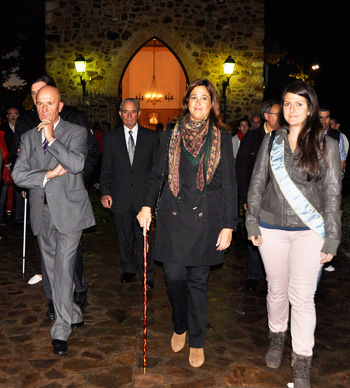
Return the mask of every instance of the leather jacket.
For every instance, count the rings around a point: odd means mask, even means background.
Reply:
[[[341,239],[341,213],[340,209],[341,197],[341,180],[340,159],[338,142],[326,135],[327,168],[325,173],[321,179],[308,182],[306,176],[302,172],[295,157],[289,146],[287,128],[282,128],[276,131],[276,136],[280,135],[276,143],[280,144],[284,139],[284,163],[289,176],[297,187],[313,206],[323,216],[326,236],[322,252],[335,255]],[[261,234],[259,226],[259,221],[282,228],[291,227],[306,227],[286,200],[281,191],[270,167],[268,148],[271,134],[266,134],[262,143],[253,171],[248,194],[248,207],[246,217],[246,225],[248,233],[248,237]],[[320,168],[324,167],[321,159]]]

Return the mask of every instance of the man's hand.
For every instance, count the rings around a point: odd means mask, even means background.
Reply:
[[[38,129],[39,133],[42,129],[43,130],[45,139],[49,142],[49,143],[55,139],[54,134],[54,126],[50,120],[44,120],[40,122],[38,126]]]
[[[47,180],[60,176],[64,175],[68,171],[66,170],[58,163],[56,167],[54,169],[50,170],[46,173],[46,178]]]
[[[103,206],[103,207],[107,208],[111,208],[112,206],[113,200],[112,202],[112,197],[109,195],[105,195],[101,197],[101,202]]]

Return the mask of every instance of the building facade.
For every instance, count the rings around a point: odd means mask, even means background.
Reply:
[[[182,66],[189,82],[199,78],[208,78],[217,89],[219,96],[222,96],[222,84],[227,78],[223,72],[223,63],[230,54],[236,63],[235,69],[226,92],[227,102],[227,122],[233,122],[244,116],[259,111],[263,97],[264,49],[264,0],[168,0],[162,1],[144,0],[126,1],[98,0],[47,0],[46,5],[46,70],[55,80],[62,94],[63,101],[72,105],[78,105],[82,94],[79,76],[75,69],[74,60],[81,53],[87,61],[85,78],[89,80],[87,84],[87,91],[105,95],[121,96],[122,80],[127,67],[134,55],[148,42],[153,38],[159,39],[171,50]]]

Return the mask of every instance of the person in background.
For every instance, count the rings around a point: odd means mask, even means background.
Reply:
[[[143,249],[144,241],[142,232],[137,222],[136,217],[141,206],[147,177],[151,171],[157,154],[159,143],[159,137],[157,133],[138,124],[138,120],[141,113],[138,100],[128,98],[121,103],[119,113],[122,120],[123,126],[105,134],[101,172],[99,185],[102,205],[113,212],[120,250],[122,271],[121,282],[130,283],[135,276],[138,268],[142,282],[144,275],[144,258]],[[154,281],[155,265],[153,259],[153,252],[152,236],[149,240],[149,251],[147,257],[147,287],[154,288]],[[137,248],[137,263],[133,257],[135,239]]]
[[[263,122],[262,118],[260,113],[256,113],[252,114],[250,122],[251,124],[251,130],[254,130],[260,128]]]
[[[344,176],[347,153],[345,146],[345,139],[343,135],[340,131],[336,129],[331,127],[330,123],[331,119],[331,112],[329,107],[325,106],[321,106],[319,112],[321,123],[326,134],[334,139],[338,141],[341,164],[342,177]],[[335,272],[335,266],[327,262],[323,267],[324,271],[331,272]],[[321,279],[319,278],[318,282]]]
[[[340,131],[340,123],[337,117],[333,116],[330,119],[330,126],[332,130],[338,130],[343,138],[344,142],[344,146],[346,157],[347,157],[349,149],[349,142],[347,137],[344,133]],[[345,166],[343,171],[344,173],[345,171]]]
[[[248,119],[246,118],[242,118],[238,121],[237,128],[237,134],[232,137],[233,152],[234,160],[235,162],[237,155],[238,151],[241,141],[243,137],[250,129],[250,124]]]
[[[187,333],[190,347],[189,362],[192,367],[201,367],[205,361],[204,348],[206,324],[207,290],[210,266],[223,263],[224,252],[230,245],[233,231],[237,223],[237,194],[231,137],[221,119],[218,98],[215,88],[208,79],[193,81],[189,86],[182,100],[183,109],[179,117],[173,122],[167,125],[155,165],[147,182],[147,188],[142,208],[137,218],[145,233],[149,230],[152,218],[151,212],[156,203],[162,179],[164,166],[165,184],[158,207],[155,248],[155,259],[163,263],[168,293],[172,307],[172,315],[174,330],[171,340],[172,351],[178,352],[184,347]]]
[[[243,138],[237,155],[236,166],[237,181],[240,199],[245,212],[247,208],[247,198],[250,181],[257,155],[261,144],[266,133],[270,133],[279,128],[279,124],[278,117],[280,109],[280,102],[276,99],[270,99],[262,102],[261,114],[264,118],[264,124],[258,129],[249,131]],[[246,280],[245,289],[250,292],[256,291],[261,275],[261,258],[258,249],[249,241],[247,241],[246,254]]]
[[[4,218],[5,213],[11,215],[13,208],[13,203],[15,199],[15,209],[16,213],[15,218],[16,222],[22,222],[24,217],[23,210],[23,201],[21,198],[18,188],[15,189],[11,176],[12,165],[10,161],[5,165],[3,167],[3,177],[2,184],[0,184],[0,223],[5,225]],[[4,138],[8,152],[10,152],[14,136],[16,122],[20,115],[19,109],[15,106],[10,106],[7,110],[7,123],[2,125],[0,129],[4,134]]]
[[[275,137],[266,134],[260,148],[253,172],[248,194],[248,206],[246,218],[246,225],[249,239],[259,248],[264,263],[268,285],[267,308],[270,345],[265,357],[266,365],[272,369],[280,366],[289,323],[289,312],[292,343],[292,361],[294,388],[310,388],[310,369],[313,352],[316,321],[316,313],[314,300],[319,272],[323,264],[331,261],[337,252],[341,236],[341,174],[338,142],[326,135],[320,121],[317,95],[311,86],[301,81],[296,81],[284,88],[281,99],[282,107],[279,119],[282,127],[275,132]]]

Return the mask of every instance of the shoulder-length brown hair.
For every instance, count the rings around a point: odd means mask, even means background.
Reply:
[[[221,117],[219,99],[215,88],[211,82],[207,79],[197,79],[191,83],[188,87],[184,96],[182,100],[182,109],[181,113],[177,117],[173,119],[173,123],[174,122],[181,118],[185,116],[189,113],[189,104],[188,104],[190,96],[194,88],[198,86],[202,86],[206,87],[211,98],[211,103],[210,116],[213,121],[214,125],[218,128],[224,131],[228,132],[232,129],[228,125],[224,124]]]
[[[308,84],[301,81],[294,81],[294,82],[286,86],[282,93],[281,101],[282,107],[280,111],[279,117],[281,125],[288,128],[288,124],[285,119],[283,113],[283,106],[285,97],[287,93],[295,94],[304,97],[307,102],[309,114],[303,124],[297,140],[297,145],[299,161],[302,171],[307,177],[307,181],[311,181],[313,179],[317,180],[321,178],[326,168],[326,155],[325,134],[319,118],[319,105],[317,95],[314,89]],[[320,166],[320,160],[323,160],[323,167]]]

